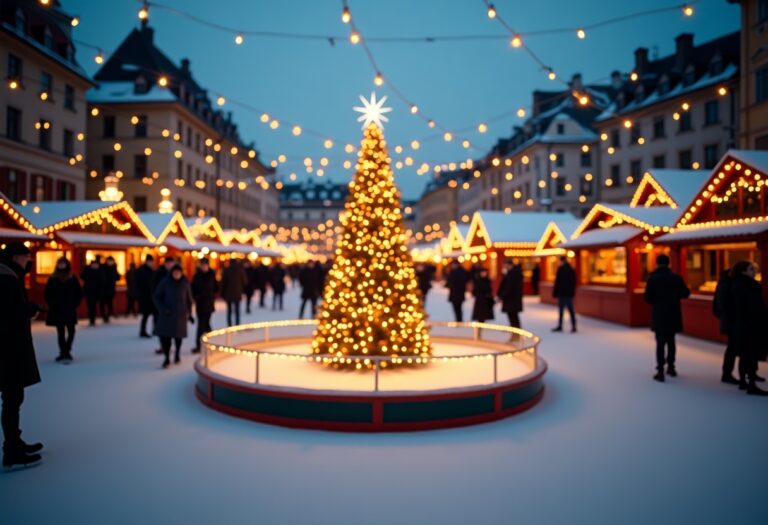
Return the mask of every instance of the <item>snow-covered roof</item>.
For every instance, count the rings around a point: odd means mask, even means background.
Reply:
[[[768,232],[768,221],[756,221],[747,223],[724,226],[698,227],[683,228],[673,232],[665,234],[654,240],[654,242],[663,244],[701,240],[709,240],[713,239],[757,235]]]
[[[710,176],[710,172],[706,170],[655,169],[647,171],[650,175],[674,201],[681,208],[688,206],[706,183]]]
[[[70,219],[73,219],[104,208],[109,208],[116,203],[91,200],[83,201],[55,201],[33,202],[23,205],[17,205],[18,210],[36,229],[42,229]]]
[[[574,240],[570,240],[558,246],[566,249],[599,246],[616,246],[621,245],[644,232],[644,230],[634,226],[622,225],[609,228],[600,228],[584,232]]]
[[[768,172],[768,151],[764,150],[739,150],[731,149],[722,157],[725,158],[729,156],[763,172]]]
[[[533,212],[525,211],[508,213],[501,211],[478,211],[473,219],[473,224],[477,219],[481,220],[488,234],[491,243],[522,242],[537,243],[551,221],[576,220],[571,214],[560,212]]]
[[[682,210],[665,207],[633,207],[629,205],[607,204],[601,205],[608,211],[612,210],[621,214],[655,227],[673,227],[676,223]]]
[[[581,224],[581,220],[570,216],[566,218],[562,218],[552,221],[563,234],[569,239],[579,226]]]
[[[175,214],[170,213],[148,212],[142,212],[137,215],[155,238],[158,238],[165,230],[172,219],[174,219]]]
[[[171,90],[154,85],[145,93],[136,93],[134,83],[130,82],[100,82],[99,86],[88,91],[86,95],[87,101],[92,104],[109,103],[138,103],[161,102],[175,102],[176,98]]]
[[[89,245],[94,246],[138,247],[154,247],[153,243],[144,237],[138,236],[107,234],[84,232],[60,231],[55,234],[62,240],[70,245],[85,246]]]
[[[162,244],[181,251],[191,251],[197,249],[197,245],[189,243],[185,238],[174,236],[168,235],[162,242]]]
[[[29,240],[49,240],[45,235],[36,234],[22,229],[0,228],[0,239]]]

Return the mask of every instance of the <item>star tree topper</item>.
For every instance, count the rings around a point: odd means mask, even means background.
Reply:
[[[387,99],[386,95],[378,101],[376,99],[376,94],[372,92],[370,100],[366,100],[363,96],[359,97],[364,107],[353,107],[354,111],[358,112],[363,114],[357,119],[359,122],[363,122],[362,128],[365,129],[368,125],[372,123],[376,124],[379,128],[383,129],[383,125],[382,122],[388,122],[388,118],[384,114],[392,111],[392,108],[383,106]]]

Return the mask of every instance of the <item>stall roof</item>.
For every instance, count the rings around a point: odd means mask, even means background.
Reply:
[[[168,236],[163,240],[162,244],[176,249],[182,251],[191,251],[199,248],[198,246],[189,242],[185,238],[174,236]]]
[[[721,226],[701,227],[684,227],[673,232],[665,234],[654,240],[655,243],[668,244],[680,242],[701,241],[706,241],[716,239],[729,238],[758,235],[763,233],[768,232],[768,221],[764,220],[762,221],[748,222],[741,224],[737,224]]]
[[[0,239],[29,240],[38,240],[47,241],[49,238],[44,235],[33,233],[29,231],[21,229],[0,228]]]
[[[32,225],[38,229],[42,229],[53,226],[62,222],[115,206],[114,202],[108,202],[92,200],[85,200],[83,201],[55,201],[31,202],[25,205],[18,205],[17,208]]]
[[[166,244],[174,225],[176,226],[177,234],[184,238],[186,244],[193,245],[195,241],[194,237],[187,226],[183,216],[178,211],[174,213],[146,212],[138,214],[139,219],[141,220],[153,236],[157,244]]]
[[[576,239],[570,240],[559,246],[567,249],[589,247],[612,246],[621,245],[646,231],[638,227],[626,225],[619,226],[589,230],[579,235]]]
[[[104,246],[127,247],[152,247],[156,245],[145,237],[127,235],[107,234],[87,232],[58,231],[55,235],[68,244],[80,246]]]
[[[707,182],[711,173],[706,170],[657,169],[651,169],[644,174],[631,200],[631,206],[643,206],[639,201],[644,193],[647,185],[652,185],[656,191],[656,185],[673,201],[670,206],[674,208],[683,208],[689,205]]]
[[[533,212],[527,211],[507,213],[502,211],[477,211],[473,216],[466,239],[468,246],[479,229],[483,228],[487,234],[489,242],[493,244],[506,243],[527,243],[536,244],[551,222],[576,220],[573,215],[562,212],[549,213],[545,212]]]
[[[629,205],[623,205],[612,204],[604,206],[609,210],[612,210],[625,216],[630,217],[654,227],[673,227],[675,224],[680,214],[680,210],[664,207],[632,207]]]

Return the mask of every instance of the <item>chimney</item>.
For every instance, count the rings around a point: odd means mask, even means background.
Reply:
[[[620,72],[615,70],[611,73],[611,83],[613,88],[617,90],[621,88],[622,82],[622,76]]]
[[[183,58],[181,61],[181,71],[183,75],[188,76],[190,75],[190,60],[187,58]]]
[[[635,66],[634,70],[638,75],[642,75],[646,71],[648,64],[648,49],[643,47],[635,49]]]
[[[688,64],[690,62],[693,48],[693,39],[694,35],[690,33],[683,33],[675,38],[676,46],[676,60],[675,64],[678,71],[682,72]]]
[[[583,89],[583,85],[582,76],[580,73],[574,73],[570,82],[570,88],[573,90],[580,91]]]

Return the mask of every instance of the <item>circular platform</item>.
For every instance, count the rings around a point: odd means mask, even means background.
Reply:
[[[429,323],[433,355],[427,359],[412,358],[413,367],[387,369],[388,357],[354,357],[352,362],[361,364],[361,370],[337,370],[323,364],[323,357],[311,355],[310,344],[315,320],[254,323],[210,332],[203,337],[203,355],[195,365],[198,376],[195,392],[199,399],[212,408],[236,416],[276,425],[323,430],[376,432],[424,430],[469,425],[504,418],[530,408],[542,398],[544,391],[543,377],[548,365],[538,356],[539,338],[529,332],[493,324],[471,323]]]

